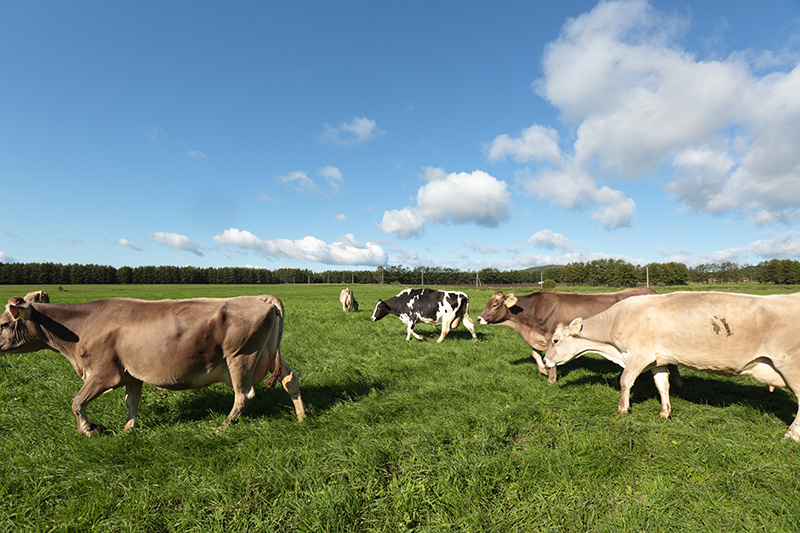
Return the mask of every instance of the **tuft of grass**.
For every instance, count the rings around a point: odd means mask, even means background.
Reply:
[[[352,286],[363,311],[343,314],[337,298],[342,285],[284,285],[274,286],[69,286],[62,293],[44,287],[0,287],[0,299],[42,288],[57,302],[75,302],[120,295],[153,299],[271,293],[281,297],[287,310],[282,350],[289,364],[299,372],[309,419],[297,424],[287,393],[261,385],[239,424],[215,433],[233,403],[233,393],[220,384],[197,391],[164,392],[145,385],[139,413],[142,429],[123,434],[126,411],[121,389],[105,395],[88,405],[91,418],[109,427],[109,434],[95,439],[78,436],[69,406],[81,383],[64,357],[49,351],[0,357],[0,529],[28,531],[364,531],[554,531],[797,530],[800,446],[782,438],[797,409],[796,397],[788,391],[772,392],[749,378],[725,378],[683,369],[685,388],[672,391],[673,418],[658,419],[659,405],[653,381],[646,375],[634,385],[631,414],[617,415],[619,368],[598,356],[585,356],[563,367],[554,386],[538,373],[526,343],[509,327],[478,326],[478,343],[461,327],[437,345],[439,328],[422,324],[415,328],[429,340],[405,342],[405,325],[391,316],[373,324],[369,319],[376,299],[392,297],[402,286]],[[469,289],[472,319],[476,318],[494,290]]]

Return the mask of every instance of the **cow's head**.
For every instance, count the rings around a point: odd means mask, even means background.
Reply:
[[[583,322],[581,317],[574,319],[569,325],[559,324],[556,328],[545,354],[545,366],[551,368],[565,363],[582,354],[580,346],[579,335],[583,329]]]
[[[379,320],[390,313],[390,310],[388,306],[383,300],[379,300],[377,303],[372,316],[371,319],[373,322]]]
[[[516,305],[517,299],[512,293],[507,296],[501,291],[497,291],[489,300],[477,320],[478,324],[498,324],[510,318],[512,314],[510,310]]]
[[[26,350],[27,346],[31,343],[34,337],[32,325],[29,320],[33,313],[33,309],[30,304],[26,304],[22,298],[18,297],[11,297],[8,302],[2,315],[0,315],[0,354],[24,352],[33,350]]]

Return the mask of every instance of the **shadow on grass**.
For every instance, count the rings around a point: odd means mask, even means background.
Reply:
[[[233,390],[222,385],[215,385],[204,389],[188,391],[145,391],[145,393],[168,395],[165,400],[152,402],[147,408],[151,417],[161,420],[169,420],[173,423],[203,421],[214,415],[227,415],[233,406],[234,398]],[[383,390],[383,383],[352,383],[345,385],[303,386],[301,381],[301,393],[306,409],[310,414],[323,412],[344,401],[356,400],[367,395],[373,390]],[[256,395],[245,408],[242,416],[253,419],[275,417],[294,412],[294,407],[287,392],[280,385],[269,389],[263,383],[256,387]]]
[[[770,394],[767,385],[745,384],[729,379],[717,379],[700,375],[687,375],[685,369],[681,368],[683,387],[679,388],[671,385],[669,395],[699,405],[708,405],[714,407],[725,407],[733,405],[741,405],[771,413],[789,425],[794,419],[797,412],[797,404],[790,392],[785,389],[777,389]],[[606,359],[580,358],[559,367],[559,381],[567,377],[570,373],[583,370],[590,372],[564,384],[568,386],[591,384],[604,384],[619,390],[620,367]],[[631,406],[658,397],[658,392],[653,381],[651,371],[646,371],[638,377],[631,391]]]

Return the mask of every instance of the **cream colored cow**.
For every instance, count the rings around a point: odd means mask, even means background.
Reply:
[[[567,326],[559,325],[545,354],[546,366],[552,368],[586,353],[597,353],[624,367],[620,380],[621,394],[618,411],[622,413],[629,411],[630,390],[636,378],[645,370],[652,370],[661,401],[661,418],[668,418],[671,414],[667,365],[674,364],[694,369],[727,375],[749,375],[773,388],[777,386],[788,388],[800,396],[800,329],[796,326],[800,313],[800,294],[760,296],[711,292],[679,292],[662,295],[642,296],[621,301],[605,311],[587,319],[576,318]],[[800,442],[800,408],[798,414],[786,433],[787,437]]]
[[[354,297],[353,291],[348,288],[344,288],[340,293],[339,300],[342,305],[343,312],[347,312],[351,310],[358,311],[358,304]]]

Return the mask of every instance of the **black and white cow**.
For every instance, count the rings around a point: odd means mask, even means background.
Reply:
[[[413,326],[418,322],[435,325],[442,325],[442,332],[437,342],[441,343],[449,331],[456,328],[462,321],[473,337],[473,341],[477,341],[474,322],[470,318],[468,314],[469,299],[465,293],[454,291],[442,291],[431,289],[407,289],[387,300],[379,300],[371,318],[373,322],[379,320],[389,314],[397,315],[407,326],[407,342],[413,336],[419,340],[426,339],[412,330]]]

